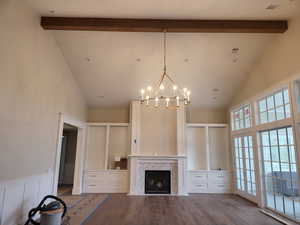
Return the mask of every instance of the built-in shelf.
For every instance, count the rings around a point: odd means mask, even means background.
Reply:
[[[221,169],[222,170],[230,170],[230,158],[228,138],[228,125],[224,124],[188,123],[186,127],[186,147],[188,162],[188,170],[192,170],[199,171],[203,170],[208,171]]]
[[[87,123],[88,129],[87,133],[86,156],[85,169],[89,171],[94,170],[98,171],[105,170],[114,170],[115,166],[114,167],[115,162],[122,158],[127,158],[129,154],[130,150],[129,145],[129,123]]]

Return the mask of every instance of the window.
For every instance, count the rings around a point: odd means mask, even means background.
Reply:
[[[293,134],[292,127],[288,127],[260,132],[262,160],[264,188],[265,202],[266,206],[274,210],[291,217],[300,219],[299,202],[298,177],[296,163],[296,155]]]
[[[287,88],[285,88],[281,90],[258,101],[259,120],[260,124],[263,124],[272,122],[288,118],[291,116],[290,107],[289,93]]]
[[[251,126],[251,112],[250,105],[245,105],[238,109],[233,111],[232,114],[232,130],[238,130],[246,128],[250,128]]]
[[[234,139],[235,151],[235,163],[236,181],[237,189],[241,191],[247,192],[247,193],[252,195],[256,195],[256,184],[255,175],[254,156],[253,151],[252,136],[245,136],[243,137],[238,137]]]

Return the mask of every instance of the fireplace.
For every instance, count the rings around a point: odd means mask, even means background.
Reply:
[[[170,194],[171,192],[171,171],[167,170],[146,170],[145,173],[145,194]]]

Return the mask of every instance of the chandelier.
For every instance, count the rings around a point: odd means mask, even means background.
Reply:
[[[181,104],[179,103],[184,103],[184,105],[190,104],[190,99],[191,91],[186,88],[180,88],[174,81],[167,73],[166,56],[166,31],[164,31],[164,66],[163,73],[157,85],[153,87],[149,85],[146,89],[141,89],[140,103],[147,106],[151,105],[152,106],[157,107],[165,105],[166,108],[172,107],[179,108]]]

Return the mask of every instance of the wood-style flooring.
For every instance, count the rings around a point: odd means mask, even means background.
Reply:
[[[282,224],[260,212],[256,205],[246,200],[234,195],[222,195],[200,194],[198,195],[191,195],[186,197],[158,196],[143,197],[120,195],[112,195],[90,216],[84,225],[280,225]]]

